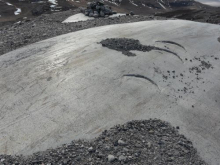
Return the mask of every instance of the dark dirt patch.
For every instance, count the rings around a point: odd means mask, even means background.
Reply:
[[[107,48],[119,51],[121,51],[124,55],[129,56],[135,56],[137,55],[128,51],[134,50],[137,50],[145,52],[148,51],[148,52],[154,49],[156,47],[151,46],[147,46],[140,44],[139,40],[123,38],[112,38],[110,39],[103,40],[99,43],[101,43],[103,47],[107,47]]]
[[[28,165],[26,164],[35,165],[55,165],[59,164],[66,165],[108,165],[113,164],[117,165],[122,164],[135,165],[155,165],[164,164],[181,165],[185,164],[202,165],[207,165],[198,155],[197,152],[192,143],[183,136],[179,134],[177,129],[173,127],[169,124],[160,120],[151,120],[129,122],[123,125],[118,125],[107,131],[105,131],[96,139],[90,142],[81,140],[72,142],[72,143],[63,145],[55,149],[50,149],[43,152],[39,152],[27,157],[19,156],[14,156],[0,155],[1,165],[17,164],[15,165]],[[178,127],[176,128],[180,129],[182,128]]]
[[[189,68],[190,73],[191,73],[195,72],[197,76],[201,73],[203,72],[201,71],[212,68],[213,70],[213,68],[212,64],[208,61],[201,60],[200,58],[195,58],[195,60],[200,61],[201,64],[200,65]]]
[[[212,67],[212,66],[209,62],[203,61],[201,61],[201,63],[200,67],[208,69]]]
[[[104,40],[103,40],[99,43],[101,43],[103,47],[107,47],[107,48],[119,51],[123,52],[121,53],[127,56],[136,56],[136,54],[129,52],[133,50],[133,51],[138,50],[136,51],[148,52],[154,50],[162,51],[170,53],[176,56],[182,61],[182,60],[176,53],[166,49],[158,48],[160,47],[150,46],[142,45],[139,40],[123,38],[112,38]]]

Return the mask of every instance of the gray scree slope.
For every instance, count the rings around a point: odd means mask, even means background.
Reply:
[[[99,27],[71,33],[36,43],[8,53],[0,57],[0,133],[0,154],[28,154],[69,142],[74,139],[85,138],[90,139],[96,137],[102,131],[111,127],[116,124],[121,124],[131,120],[157,118],[170,122],[174,126],[179,126],[181,133],[191,140],[203,159],[210,164],[219,164],[220,160],[220,134],[219,130],[220,116],[220,84],[219,59],[220,45],[217,34],[220,34],[219,26],[178,20],[171,20],[167,21],[152,21]],[[149,52],[131,51],[137,55],[133,57],[124,56],[121,52],[101,46],[100,42],[108,38],[125,38],[138,39],[141,44],[154,46],[167,49],[178,54],[184,60],[182,61],[168,52],[154,50]]]

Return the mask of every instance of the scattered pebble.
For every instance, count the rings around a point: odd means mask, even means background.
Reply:
[[[115,159],[116,159],[114,155],[108,155],[108,161],[111,162],[115,161]]]

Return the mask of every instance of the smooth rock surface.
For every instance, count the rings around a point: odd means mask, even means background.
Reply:
[[[154,21],[115,25],[94,28],[71,33],[46,40],[24,47],[0,56],[0,132],[0,154],[28,154],[69,142],[74,139],[85,138],[90,139],[96,137],[100,132],[117,124],[121,124],[131,120],[157,118],[170,122],[174,127],[178,126],[181,133],[191,140],[201,156],[207,163],[217,165],[220,161],[220,134],[219,130],[220,126],[220,91],[219,69],[220,45],[216,34],[220,34],[219,26],[215,25],[176,20]],[[184,60],[182,61],[172,54],[161,51],[154,51],[147,52],[135,51],[136,57],[128,57],[117,51],[103,47],[98,43],[107,38],[122,38],[124,37],[139,40],[141,44],[155,46],[168,49],[178,54]],[[158,41],[170,41],[168,42],[156,42]],[[152,80],[155,84],[148,80]]]

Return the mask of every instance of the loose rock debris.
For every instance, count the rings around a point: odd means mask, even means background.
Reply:
[[[175,70],[169,70],[165,71],[159,68],[158,66],[154,68],[155,73],[159,74],[162,76],[162,82],[166,84],[166,86],[170,86],[171,82],[175,81],[179,83],[179,87],[177,88],[171,87],[174,89],[175,93],[176,94],[172,95],[175,99],[176,101],[180,98],[185,100],[184,95],[191,94],[195,94],[195,93],[199,87],[199,85],[201,89],[202,84],[207,83],[210,79],[206,79],[203,75],[215,68],[214,67],[212,63],[215,60],[219,60],[219,58],[214,55],[207,55],[203,56],[195,57],[191,59],[189,59],[185,58],[185,63],[191,63],[195,64],[193,66],[181,71]],[[159,80],[156,84],[161,85]],[[205,92],[206,90],[204,87],[203,91]],[[196,84],[192,83],[196,81]]]
[[[12,26],[8,26],[0,27],[0,55],[32,43],[33,43],[60,35],[81,30],[96,27],[107,25],[127,23],[143,21],[150,20],[166,20],[166,18],[139,15],[134,17],[129,15],[129,16],[112,17],[104,18],[100,18],[92,20],[82,21],[70,23],[66,24],[62,23],[66,18],[75,14],[79,13],[78,9],[76,10],[71,10],[63,12],[59,12],[49,15],[42,15],[31,20],[22,21],[18,24],[13,24]]]
[[[85,8],[81,8],[80,11],[86,15],[86,16],[98,18],[99,17],[103,17],[108,16],[114,14],[116,14],[116,12],[112,11],[111,7],[107,5],[105,5],[101,2],[97,1],[98,2],[88,2],[86,10]]]
[[[146,52],[152,51],[153,50],[164,51],[172,54],[179,58],[182,62],[183,61],[178,54],[167,49],[159,48],[160,47],[150,46],[142,45],[139,40],[123,38],[108,38],[110,39],[103,40],[99,43],[101,43],[103,47],[107,47],[114,50],[121,51],[122,53],[123,54],[130,57],[132,56],[136,56],[137,55],[129,51],[136,50]]]
[[[72,143],[63,145],[55,149],[50,149],[43,152],[39,152],[27,157],[21,156],[14,156],[0,155],[1,165],[10,165],[14,164],[19,165],[85,165],[108,165],[113,164],[117,165],[121,164],[136,165],[162,165],[166,164],[179,165],[187,164],[200,165],[206,165],[206,163],[199,157],[195,148],[193,148],[193,144],[182,135],[178,134],[179,125],[175,128],[166,122],[155,119],[149,119],[151,120],[136,121],[132,121],[122,125],[117,125],[109,130],[105,130],[98,138],[90,142],[81,140],[72,142]]]

